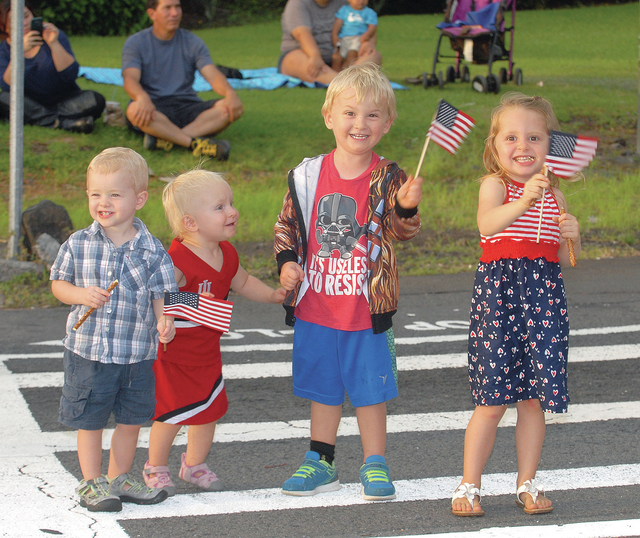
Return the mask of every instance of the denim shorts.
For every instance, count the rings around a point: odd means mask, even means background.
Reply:
[[[398,396],[395,344],[392,330],[376,335],[371,329],[356,331],[346,331],[329,328],[305,321],[298,318],[295,325],[293,348],[293,391],[295,395],[326,405],[341,405],[345,399],[345,390],[354,408],[378,404],[392,399]]]
[[[155,378],[153,372],[153,360],[147,360],[129,365],[113,364],[106,364],[96,361],[85,359],[65,348],[63,361],[64,371],[64,382],[60,404],[59,419],[61,423],[74,429],[91,430],[99,430],[105,428],[112,412],[117,424],[132,425],[140,425],[152,418],[155,408]]]

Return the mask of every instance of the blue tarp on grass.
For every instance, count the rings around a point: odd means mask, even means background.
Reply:
[[[235,89],[247,89],[272,90],[283,87],[289,88],[301,86],[312,88],[326,88],[326,85],[306,82],[299,79],[278,73],[276,67],[259,69],[244,69],[239,71],[243,74],[243,79],[229,78],[228,82]],[[108,68],[86,67],[80,66],[79,75],[94,82],[119,86],[123,86],[123,81],[121,70],[117,68]],[[202,92],[211,91],[211,85],[196,71],[193,87],[196,92]],[[403,90],[407,88],[399,84],[391,82],[392,87],[397,90]]]

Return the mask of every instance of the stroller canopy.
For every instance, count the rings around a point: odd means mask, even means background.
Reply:
[[[440,30],[466,26],[479,26],[486,30],[491,31],[502,30],[502,28],[496,28],[496,23],[502,0],[497,0],[493,2],[489,0],[459,0],[456,4],[455,0],[450,7],[454,9],[451,17],[437,25]],[[510,0],[504,3],[510,5]]]

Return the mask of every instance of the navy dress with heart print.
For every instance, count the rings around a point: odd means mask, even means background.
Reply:
[[[538,239],[538,227],[541,200],[500,234],[488,237],[481,236],[482,255],[476,271],[471,305],[468,347],[468,371],[474,405],[505,405],[536,398],[545,412],[566,412],[569,401],[567,386],[567,366],[569,335],[569,323],[566,297],[561,269],[557,255],[560,237],[559,226],[552,219],[559,216],[559,207],[551,191],[546,191],[541,231]],[[507,192],[505,204],[522,196],[524,184],[506,182]]]

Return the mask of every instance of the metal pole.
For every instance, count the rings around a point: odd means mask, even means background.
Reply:
[[[24,61],[23,40],[24,0],[12,0],[11,7],[11,65],[10,120],[10,196],[9,219],[9,240],[7,258],[17,257],[20,251],[20,245],[22,213],[22,207],[24,134],[23,130],[24,116]]]

